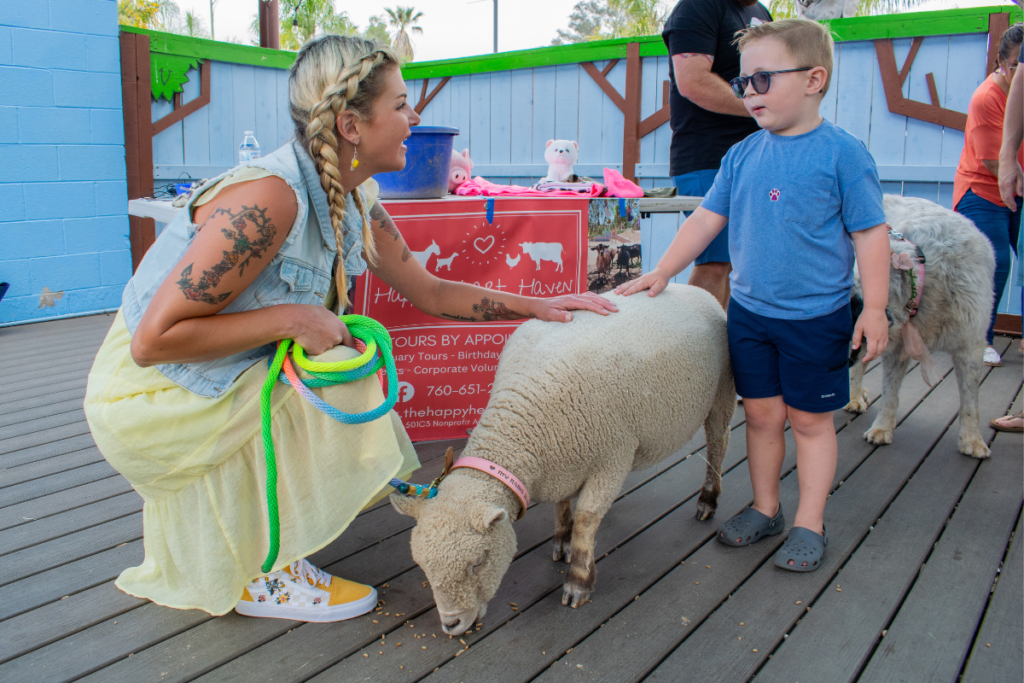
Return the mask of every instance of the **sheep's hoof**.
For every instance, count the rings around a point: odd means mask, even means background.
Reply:
[[[858,414],[862,414],[866,412],[868,408],[868,398],[869,398],[867,390],[862,388],[859,396],[855,397],[851,397],[851,401],[844,407],[845,411]]]
[[[581,587],[574,585],[567,581],[563,588],[562,605],[569,606],[575,609],[584,604],[588,601],[591,592]]]
[[[717,500],[705,500],[703,494],[702,494],[698,501],[696,513],[696,519],[700,521],[705,521],[713,517],[717,508]]]
[[[556,535],[553,540],[553,550],[552,559],[556,562],[564,558],[565,563],[571,563],[571,536],[567,535],[564,537]]]
[[[989,458],[991,454],[990,450],[980,436],[969,436],[961,433],[959,440],[959,450],[962,454],[979,459]]]
[[[877,445],[886,445],[892,443],[893,435],[893,428],[888,428],[872,427],[864,433],[864,438],[870,443]]]

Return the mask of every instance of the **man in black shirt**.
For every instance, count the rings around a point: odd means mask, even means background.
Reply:
[[[731,89],[729,81],[740,74],[740,54],[733,43],[737,32],[749,26],[771,21],[771,14],[756,0],[680,0],[666,22],[662,35],[670,55],[670,101],[672,137],[670,155],[670,173],[681,195],[704,196],[711,186],[725,154],[730,147],[760,128]],[[711,292],[726,309],[730,294],[729,275],[731,270],[727,226],[696,260],[689,283]]]

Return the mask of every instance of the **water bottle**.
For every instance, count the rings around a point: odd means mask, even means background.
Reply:
[[[260,147],[253,134],[253,131],[245,131],[243,141],[239,148],[239,164],[260,158]]]

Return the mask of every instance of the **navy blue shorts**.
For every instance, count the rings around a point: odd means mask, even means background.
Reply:
[[[710,189],[718,173],[715,169],[697,171],[673,177],[674,182],[678,190],[679,195],[704,197]],[[693,261],[697,265],[714,262],[731,263],[729,248],[728,223],[702,253]]]
[[[787,406],[813,413],[830,412],[844,407],[849,401],[849,358],[853,327],[849,304],[828,315],[806,320],[789,320],[763,317],[748,310],[731,298],[728,310],[728,334],[730,355],[737,393],[744,398],[767,398],[781,395]]]

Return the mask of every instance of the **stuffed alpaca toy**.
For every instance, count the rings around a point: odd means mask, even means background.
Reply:
[[[542,181],[564,182],[574,175],[574,165],[578,158],[578,145],[576,141],[560,140],[548,140],[544,156],[549,165],[548,175]]]

